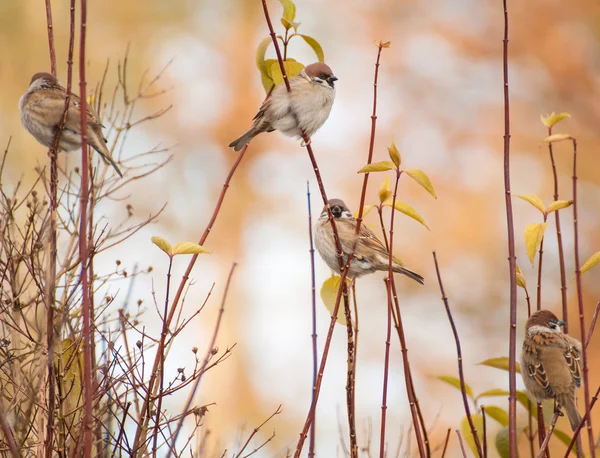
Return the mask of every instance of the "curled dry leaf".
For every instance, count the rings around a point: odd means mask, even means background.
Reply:
[[[546,212],[544,205],[540,198],[536,196],[531,194],[521,195],[515,194],[514,197],[516,197],[528,202],[529,203],[537,209],[543,214]]]
[[[382,203],[389,199],[392,195],[392,189],[391,191],[389,176],[386,175],[385,179],[384,180],[381,184],[379,188],[378,194],[380,202],[381,203]]]
[[[526,288],[526,281],[523,275],[521,270],[517,264],[516,269],[516,278],[517,286],[518,286],[524,289]]]
[[[394,208],[398,211],[404,214],[417,221],[423,225],[429,230],[430,230],[426,223],[420,215],[414,208],[407,204],[403,202],[395,201]],[[388,200],[382,204],[385,206],[392,206],[392,200]]]
[[[369,164],[360,169],[357,173],[365,173],[380,172],[387,171],[395,169],[395,165],[389,161],[383,161],[375,163]]]
[[[570,118],[571,116],[568,112],[564,112],[557,114],[554,112],[550,113],[552,114],[542,115],[540,117],[541,121],[546,127],[550,128],[560,121],[566,118]]]
[[[168,255],[172,257],[172,247],[170,243],[161,237],[155,236],[154,235],[151,239],[152,243],[154,244]]]
[[[527,226],[524,231],[526,250],[529,258],[533,266],[534,265],[535,255],[540,246],[542,240],[544,236],[545,231],[547,227],[547,223],[535,223]]]
[[[432,184],[428,176],[423,171],[416,169],[412,169],[410,170],[406,170],[403,172],[412,178],[426,190],[435,198],[437,199],[437,196],[435,192]]]

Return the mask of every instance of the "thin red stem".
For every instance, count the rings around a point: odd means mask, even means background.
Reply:
[[[312,229],[312,221],[311,204],[309,183],[307,182],[308,223],[310,250],[309,248],[311,267],[311,304],[312,326],[312,345],[313,367],[312,392],[311,403],[314,399],[314,395],[316,387],[317,372],[318,366],[317,341],[316,318],[316,284],[315,261],[315,253]],[[316,412],[313,412],[310,431],[308,458],[313,458],[315,454]]]
[[[581,430],[589,417],[590,413],[596,402],[600,393],[600,386],[599,386],[591,401],[591,403],[589,407],[589,411],[586,411],[586,413],[580,422],[576,430],[574,431],[573,436],[565,454],[565,458],[568,458],[569,454],[576,442],[579,436]]]
[[[392,303],[388,299],[387,316],[387,323],[385,347],[384,366],[384,371],[382,395],[381,431],[380,438],[380,458],[385,458],[385,434],[386,424],[387,402],[387,398],[389,374],[390,341],[391,339],[391,324],[392,318],[391,314],[392,308]],[[386,290],[387,288],[387,280],[386,283]]]
[[[550,426],[546,432],[546,436],[544,441],[541,446],[536,458],[542,458],[546,455],[546,451],[551,437],[557,422],[558,417],[561,412],[557,409],[554,414]]]
[[[507,0],[503,0],[504,18],[503,57],[504,109],[504,180],[507,221],[509,264],[510,292],[509,345],[509,448],[510,456],[517,456],[516,388],[516,341],[517,307],[516,261],[514,235],[514,227],[511,196],[510,173],[510,114],[508,72],[508,21]]]
[[[464,376],[462,352],[459,335],[449,306],[449,302],[445,292],[437,259],[436,253],[434,250],[433,256],[438,282],[444,306],[451,326],[456,346],[457,353],[458,371],[461,391],[465,413],[467,418],[478,454],[481,458],[483,455],[482,450],[476,428],[471,415]]]
[[[50,59],[50,67],[52,75],[56,77],[56,58],[54,41],[53,28],[52,14],[51,5],[51,0],[45,0],[46,11],[47,25],[48,38]]]
[[[537,292],[536,311],[541,311],[541,297],[542,289],[541,291],[542,280],[542,276],[543,254],[544,239],[543,237],[540,243],[539,254],[538,268],[537,285]],[[548,216],[544,213],[544,222],[545,224]]]
[[[581,339],[582,342],[586,342],[587,329],[585,325],[585,310],[583,300],[583,293],[581,281],[581,275],[579,255],[578,216],[577,177],[577,143],[575,138],[572,139],[573,147],[573,213],[574,235],[574,251],[577,294],[579,316]],[[595,449],[594,436],[592,426],[592,419],[589,414],[590,408],[590,399],[589,380],[588,373],[589,371],[586,345],[582,345],[583,377],[585,406],[587,418],[587,425],[588,437],[591,457],[595,458]]]

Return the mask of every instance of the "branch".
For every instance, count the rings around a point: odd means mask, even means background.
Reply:
[[[557,422],[558,417],[560,413],[560,411],[557,407],[552,418],[551,424],[546,433],[546,436],[543,443],[541,444],[540,449],[536,457],[537,458],[544,458],[546,450],[548,446],[550,438],[551,437]]]
[[[586,413],[580,422],[576,430],[574,431],[573,436],[565,454],[565,458],[568,458],[570,452],[575,444],[577,439],[584,424],[586,424],[592,409],[596,402],[600,393],[600,386],[599,386],[591,401],[591,403],[589,407],[589,411],[586,411]]]
[[[308,215],[308,226],[310,249],[309,248],[311,267],[311,292],[312,336],[313,369],[312,390],[312,397],[311,402],[314,402],[314,393],[316,388],[317,370],[318,366],[317,343],[316,318],[316,281],[314,248],[312,228],[312,219],[310,193],[310,188],[307,180],[307,193]],[[308,458],[313,458],[315,454],[315,437],[316,427],[315,422],[316,412],[313,412],[311,423]]]

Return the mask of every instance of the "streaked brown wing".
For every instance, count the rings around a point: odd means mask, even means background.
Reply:
[[[553,397],[554,394],[550,386],[549,380],[545,370],[538,356],[537,349],[542,348],[543,343],[541,341],[546,340],[544,336],[538,334],[531,337],[532,342],[525,340],[523,347],[523,351],[526,356],[524,361],[526,364],[526,368],[521,369],[527,371],[527,375],[539,385],[549,397]]]
[[[386,256],[388,256],[388,252],[384,245],[370,229],[363,224],[361,224],[359,235],[359,239],[362,244],[367,248],[377,251]]]
[[[91,107],[86,103],[86,108],[87,120],[88,124],[93,125],[102,126],[99,118]],[[71,105],[77,112],[78,117],[81,110],[81,102],[79,97],[75,94],[71,94]]]
[[[566,361],[570,372],[573,379],[577,387],[581,387],[581,357],[579,351],[574,346],[569,346],[566,351],[564,355]]]
[[[271,96],[264,101],[259,110],[257,114],[254,116],[253,121],[255,121],[263,117],[269,106],[271,101]]]

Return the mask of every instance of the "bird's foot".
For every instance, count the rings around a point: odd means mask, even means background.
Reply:
[[[311,144],[311,140],[309,137],[308,142],[305,142],[304,138],[301,143],[301,147],[305,147]]]

